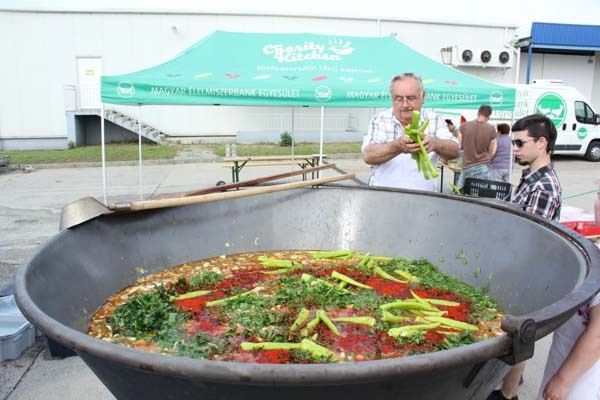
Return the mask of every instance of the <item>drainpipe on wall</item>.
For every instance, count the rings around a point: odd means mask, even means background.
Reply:
[[[527,65],[526,80],[525,84],[530,84],[531,73],[532,53],[532,44],[530,44],[528,48]]]

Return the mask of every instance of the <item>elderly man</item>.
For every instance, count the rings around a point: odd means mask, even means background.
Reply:
[[[411,73],[394,76],[391,82],[390,91],[392,102],[392,107],[375,115],[370,122],[368,134],[364,138],[362,148],[364,161],[373,167],[369,184],[375,186],[384,186],[420,190],[435,191],[436,181],[432,179],[427,180],[418,172],[416,161],[410,156],[420,151],[418,144],[409,139],[404,133],[404,128],[411,123],[413,111],[421,111],[421,122],[430,121],[422,141],[434,164],[439,156],[446,159],[452,159],[458,157],[459,151],[457,140],[450,132],[445,121],[429,110],[421,110],[425,98],[425,94],[421,78]]]

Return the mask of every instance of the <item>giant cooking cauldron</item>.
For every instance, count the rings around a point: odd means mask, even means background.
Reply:
[[[339,187],[325,187],[298,190],[221,202],[124,215],[105,216],[62,232],[46,243],[18,273],[16,291],[18,304],[24,314],[50,337],[75,350],[118,399],[278,399],[461,399],[483,399],[513,363],[532,356],[534,341],[553,331],[600,288],[600,252],[591,242],[554,224],[504,206],[431,193]],[[232,253],[281,249],[340,249],[345,248],[387,256],[427,257],[446,272],[475,285],[490,285],[490,292],[512,316],[502,325],[510,334],[448,351],[388,360],[326,365],[272,365],[205,361],[140,352],[89,337],[85,333],[90,316],[107,298],[140,277],[141,268],[150,273],[191,260]]]

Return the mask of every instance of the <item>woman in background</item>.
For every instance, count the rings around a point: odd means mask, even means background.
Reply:
[[[491,166],[494,173],[493,180],[510,183],[511,179],[510,174],[510,161],[511,149],[510,126],[505,123],[497,124],[497,130],[499,134],[497,138],[497,149],[495,154],[491,161]]]

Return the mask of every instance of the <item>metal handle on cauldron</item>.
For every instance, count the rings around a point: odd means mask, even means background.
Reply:
[[[550,333],[559,326],[576,311],[579,307],[588,302],[591,298],[598,290],[598,281],[600,281],[600,268],[596,266],[590,268],[588,280],[563,299],[544,308],[529,314],[518,316],[507,315],[501,325],[502,329],[509,334],[512,339],[512,352],[500,358],[510,366],[533,357],[535,341],[545,336]],[[584,245],[592,250],[596,250],[591,242]]]
[[[532,357],[534,353],[537,326],[535,321],[533,319],[524,317],[516,317],[508,314],[503,320],[501,324],[502,329],[510,335],[512,339],[512,349],[511,353],[501,358],[506,363],[510,365],[514,365],[522,361],[524,361]]]
[[[356,175],[353,173],[336,176],[283,184],[266,187],[252,188],[241,191],[217,193],[177,198],[150,200],[121,203],[112,203],[107,206],[111,211],[135,211],[197,204],[258,195],[311,186],[315,186],[352,178]]]

